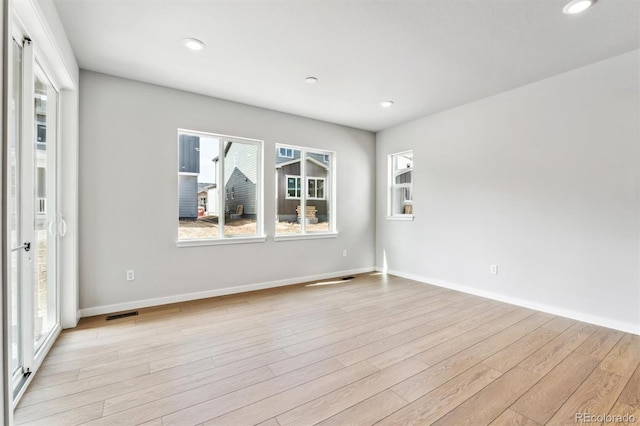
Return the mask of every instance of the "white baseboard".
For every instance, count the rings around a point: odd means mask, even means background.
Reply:
[[[129,302],[86,308],[80,310],[80,317],[86,317],[100,315],[123,311],[167,304],[201,299],[213,297],[259,290],[284,286],[306,282],[331,278],[340,276],[351,275],[375,271],[375,267],[362,268],[294,278],[268,282],[197,292]]]
[[[441,280],[424,277],[395,270],[382,271],[384,269],[376,266],[375,271],[383,272],[400,277],[436,286],[450,289],[506,303],[531,309],[596,325],[618,330],[629,333],[640,335],[640,325],[611,319],[548,305],[508,296],[493,292],[478,289]]]

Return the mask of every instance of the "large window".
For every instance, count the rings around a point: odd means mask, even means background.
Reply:
[[[413,219],[413,213],[413,155],[412,151],[403,152],[389,155],[389,189],[388,216],[391,218],[406,219]]]
[[[335,232],[334,207],[335,209],[334,197],[335,191],[333,174],[334,168],[335,154],[330,152],[290,146],[276,145],[275,179],[276,183],[276,236],[291,236],[331,234]]]
[[[261,175],[262,163],[262,141],[190,131],[178,130],[178,240],[186,241],[195,240],[220,240],[230,238],[238,240],[249,237],[262,237],[262,232]]]

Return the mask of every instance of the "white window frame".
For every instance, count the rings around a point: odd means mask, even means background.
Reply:
[[[229,141],[245,144],[251,144],[257,146],[256,175],[257,179],[256,186],[256,234],[248,236],[232,236],[224,234],[225,214],[228,210],[229,192],[227,187],[223,184],[224,191],[218,191],[219,214],[218,224],[219,222],[218,236],[213,238],[183,239],[178,238],[178,227],[176,227],[176,247],[185,247],[263,242],[267,240],[264,231],[264,194],[263,173],[264,141],[255,139],[205,132],[187,129],[177,128],[177,141],[181,134],[186,134],[203,137],[219,139],[219,166],[215,167],[216,177],[216,182],[224,182],[225,159],[224,152],[224,144]],[[176,165],[179,161],[179,154],[180,146],[178,141],[177,145]],[[176,204],[177,210],[179,209],[179,203]]]
[[[294,157],[294,149],[290,147],[279,147],[278,153],[279,157],[284,158],[288,158],[293,159]]]
[[[310,181],[313,180],[316,182],[315,187],[315,197],[310,197],[312,196],[307,195],[307,199],[312,200],[326,200],[326,179],[321,177],[317,177],[309,176],[311,177],[307,177],[307,187],[309,190],[310,186]],[[317,182],[319,181],[323,181],[323,197],[317,197],[318,187]]]
[[[301,198],[296,198],[288,197],[288,181],[285,190],[285,197],[289,199],[300,199],[300,203],[301,211],[306,211],[306,200],[325,200],[329,203],[328,212],[330,218],[329,223],[329,231],[325,232],[316,232],[306,233],[306,220],[301,220],[301,232],[297,234],[286,234],[274,235],[274,241],[285,241],[311,239],[317,239],[334,238],[338,236],[337,226],[336,189],[336,177],[337,163],[336,152],[327,150],[296,146],[285,144],[276,144],[276,148],[279,156],[283,149],[291,149],[292,156],[283,158],[295,158],[294,151],[300,151],[300,176],[289,175],[285,175],[285,180],[289,177],[299,178],[301,187],[300,190]],[[323,154],[323,159],[329,156],[328,167],[328,176],[330,183],[330,188],[326,184],[326,178],[319,178],[311,176],[306,176],[306,159],[308,153],[319,154]],[[324,198],[311,198],[307,197],[308,183],[308,179],[322,179],[325,181],[324,186]],[[277,215],[278,181],[276,178],[276,217]]]
[[[302,180],[301,176],[291,175],[285,175],[285,178],[287,182],[287,185],[285,191],[285,198],[287,199],[298,200],[302,198],[299,196],[291,196],[289,195],[289,191],[288,182],[290,178],[295,180],[297,184],[295,188],[295,192],[298,193],[302,194]]]
[[[401,220],[410,221],[414,220],[414,214],[394,213],[393,208],[394,190],[403,189],[403,201],[404,205],[409,205],[413,206],[413,188],[414,176],[413,171],[415,166],[414,162],[413,149],[405,151],[394,153],[388,155],[387,192],[387,220]],[[412,167],[406,169],[396,170],[395,167],[395,157],[406,156],[407,154],[411,154]],[[410,183],[396,183],[396,177],[401,174],[408,171],[412,173],[412,174]],[[407,188],[411,194],[411,200],[406,200],[406,194]]]

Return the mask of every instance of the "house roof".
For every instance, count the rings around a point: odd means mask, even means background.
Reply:
[[[640,0],[600,0],[582,14],[569,16],[561,12],[568,0],[361,0],[309,1],[287,0],[241,1],[53,0],[80,68],[372,131],[376,131],[503,92],[640,48]],[[181,41],[186,37],[200,38],[207,47],[198,53],[187,51]],[[396,101],[392,108],[380,108],[379,101]],[[308,75],[319,78],[314,86],[303,82]]]
[[[214,188],[215,186],[215,184],[210,183],[198,182],[198,192],[201,192],[206,190],[213,186]]]
[[[316,159],[312,157],[307,157],[307,161],[311,162],[326,169],[328,169],[328,165],[327,163],[323,161],[319,161]],[[280,168],[288,165],[298,163],[300,162],[300,158],[296,159],[290,160],[289,161],[276,164],[276,168]]]

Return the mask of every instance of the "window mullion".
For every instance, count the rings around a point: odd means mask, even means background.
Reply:
[[[224,230],[226,214],[226,183],[224,182],[225,170],[224,140],[223,138],[219,138],[219,162],[220,166],[218,171],[218,180],[221,184],[221,190],[218,191],[219,203],[218,225],[219,229],[219,238],[224,238]]]
[[[301,211],[300,213],[301,217],[300,221],[301,227],[301,234],[306,234],[306,200],[307,196],[306,191],[307,191],[306,164],[306,150],[302,149],[301,152],[300,170],[301,180],[301,194],[300,201]]]

